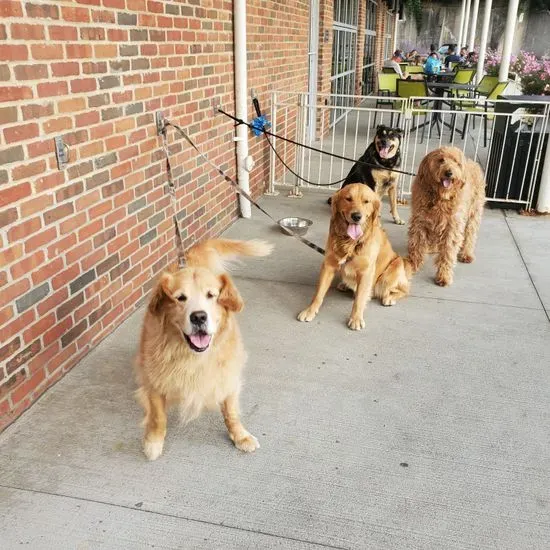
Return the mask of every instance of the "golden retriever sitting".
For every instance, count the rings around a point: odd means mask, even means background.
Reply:
[[[474,251],[485,200],[485,184],[483,174],[479,165],[473,161],[465,158],[461,150],[454,147],[444,147],[435,150],[425,156],[421,163],[412,187],[412,210],[409,225],[409,235],[408,252],[412,267],[415,272],[420,269],[426,253],[437,252],[436,261],[437,271],[435,283],[443,287],[452,284],[454,267],[457,259],[465,263],[474,262]]]
[[[409,293],[410,283],[410,270],[405,260],[394,252],[388,238],[380,225],[379,217],[380,207],[380,199],[377,194],[367,186],[358,183],[345,186],[333,196],[331,218],[325,256],[316,293],[309,307],[298,315],[298,320],[308,322],[314,319],[318,312],[335,274],[339,270],[343,281],[339,286],[340,290],[352,290],[356,293],[348,327],[354,330],[359,330],[365,327],[364,314],[365,307],[372,294],[381,299],[383,305],[390,306]]]
[[[259,447],[258,440],[244,428],[240,421],[238,401],[241,384],[241,371],[247,359],[235,314],[243,309],[243,301],[231,279],[224,271],[224,261],[239,256],[266,256],[272,251],[272,245],[261,241],[210,240],[191,248],[186,255],[186,267],[176,272],[162,274],[150,301],[144,320],[139,353],[136,363],[139,387],[137,396],[145,411],[143,450],[148,459],[155,460],[162,454],[166,431],[166,409],[169,404],[178,402],[183,420],[188,421],[197,417],[203,409],[220,406],[230,438],[239,450],[251,452]]]

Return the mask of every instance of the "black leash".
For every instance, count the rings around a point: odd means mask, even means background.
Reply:
[[[235,189],[236,193],[244,197],[253,205],[281,228],[289,235],[293,236],[312,249],[323,255],[325,254],[325,250],[317,245],[288,228],[278,224],[276,220],[246,192],[240,188],[236,182],[219,167],[214,164],[197,146],[180,126],[164,118],[162,133],[166,140],[166,129],[169,125],[176,130],[208,165],[212,167],[223,179]],[[176,209],[173,214],[176,230],[176,244],[182,242],[179,226],[176,216]],[[171,179],[171,172],[167,147],[165,146],[165,153],[167,157],[167,165],[169,176],[169,189],[171,189],[170,185]],[[178,260],[180,257],[180,252],[178,252]],[[183,251],[183,247],[179,250]],[[173,197],[175,198],[175,191]]]
[[[266,136],[270,136],[304,148],[342,160],[367,166],[378,169],[382,169],[388,171],[412,176],[416,176],[415,173],[386,167],[376,164],[354,159],[333,153],[328,152],[308,145],[303,144],[268,131],[264,128],[260,129]],[[236,125],[245,125],[252,130],[256,129],[253,125],[226,112],[219,107],[217,111],[235,121]],[[336,182],[329,184],[314,184],[312,185],[324,186],[333,185],[340,182]],[[295,176],[302,178],[293,172]],[[280,160],[279,154],[277,155]],[[270,142],[271,147],[273,147]]]

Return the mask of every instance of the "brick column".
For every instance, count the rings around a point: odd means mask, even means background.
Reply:
[[[356,60],[355,94],[360,96],[361,92],[362,70],[364,58],[365,40],[366,1],[364,0],[360,0],[359,5],[358,20]]]
[[[318,69],[318,92],[321,94],[329,94],[331,90],[331,81],[330,83],[332,60],[333,34],[333,0],[320,0],[319,13],[319,46]],[[329,114],[327,109],[322,115],[318,112],[317,129],[318,137],[323,126],[326,134],[328,132],[329,124]],[[318,104],[324,104],[326,99],[322,97],[318,99]]]
[[[377,5],[376,24],[375,53],[374,57],[376,74],[381,71],[384,60],[384,55],[385,27],[387,7],[385,1],[379,0]],[[375,89],[378,85],[378,79],[375,77]]]

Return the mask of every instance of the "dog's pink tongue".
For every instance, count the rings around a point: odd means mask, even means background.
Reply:
[[[210,343],[211,339],[211,335],[205,334],[191,334],[193,335],[189,335],[189,339],[194,346],[198,348],[206,348]]]
[[[347,232],[348,236],[354,240],[356,240],[360,237],[362,236],[363,232],[361,226],[358,224],[348,224]]]
[[[387,158],[389,154],[390,148],[391,147],[384,147],[379,150],[379,153],[382,158]]]
[[[445,188],[449,188],[451,185],[451,180],[447,179],[444,179],[442,183]]]

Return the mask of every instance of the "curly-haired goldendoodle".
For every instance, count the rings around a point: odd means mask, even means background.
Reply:
[[[412,187],[412,206],[409,230],[408,255],[414,271],[419,271],[426,253],[437,253],[436,263],[437,271],[435,282],[442,287],[452,284],[454,267],[457,259],[467,264],[474,261],[474,250],[485,200],[485,182],[481,167],[473,161],[466,158],[460,149],[453,147],[442,147],[429,153],[422,161]]]

